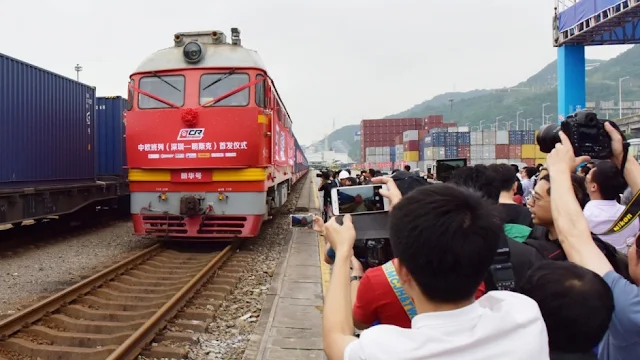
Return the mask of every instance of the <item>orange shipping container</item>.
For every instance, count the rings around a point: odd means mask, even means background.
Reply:
[[[508,159],[509,157],[509,145],[495,145],[495,158],[498,159]]]
[[[536,159],[536,154],[535,150],[537,146],[532,144],[524,144],[526,145],[522,145],[522,158],[532,159]]]
[[[515,145],[511,144],[513,145],[509,145],[509,154],[508,158],[511,159],[517,159],[522,158],[522,145]]]

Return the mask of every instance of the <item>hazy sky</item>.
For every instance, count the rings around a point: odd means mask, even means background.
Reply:
[[[125,95],[128,76],[144,58],[159,49],[173,46],[173,34],[177,32],[204,30],[222,30],[229,36],[231,27],[240,27],[244,46],[260,52],[294,122],[294,130],[301,143],[307,144],[331,131],[331,122],[335,117],[337,127],[358,123],[363,118],[378,118],[401,111],[443,92],[511,86],[528,77],[555,59],[557,50],[552,47],[551,22],[555,0],[323,0],[236,0],[134,1],[40,0],[22,1],[0,0],[0,52],[74,78],[74,65],[79,62],[84,68],[80,80],[97,87],[98,95]],[[616,55],[628,47],[612,46],[587,49],[587,57],[607,59]]]

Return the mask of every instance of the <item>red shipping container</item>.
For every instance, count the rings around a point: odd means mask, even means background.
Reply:
[[[426,119],[426,123],[431,124],[442,124],[443,122],[443,115],[428,115],[428,116]]]
[[[510,154],[509,149],[509,145],[496,145],[495,148],[495,155],[497,159],[508,159]]]
[[[520,159],[522,156],[522,146],[520,145],[515,145],[511,144],[513,145],[508,145],[509,147],[508,159]]]
[[[394,143],[395,145],[399,145],[403,143],[403,135],[401,134],[395,137],[397,138],[394,139]]]
[[[418,133],[418,138],[421,142],[423,140],[426,135],[428,135],[429,131],[430,130],[419,130]]]
[[[461,145],[457,147],[458,155],[458,157],[463,158],[470,158],[470,146],[466,145],[467,146]]]
[[[404,151],[420,151],[419,146],[419,141],[417,140],[411,140],[403,143],[403,147]]]
[[[526,164],[528,166],[534,166],[535,159],[522,159],[522,162]]]
[[[438,127],[445,128],[456,127],[459,125],[456,123],[443,123]]]

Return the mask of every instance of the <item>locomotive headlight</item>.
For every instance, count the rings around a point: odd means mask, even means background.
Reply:
[[[189,42],[184,46],[183,51],[183,55],[186,61],[190,63],[196,63],[203,59],[203,49],[201,44],[197,42]]]

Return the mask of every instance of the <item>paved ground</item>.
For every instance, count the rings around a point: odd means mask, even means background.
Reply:
[[[262,311],[259,322],[251,339],[244,357],[245,360],[287,360],[326,359],[322,350],[322,337],[321,333],[323,293],[328,281],[329,267],[321,261],[320,253],[323,249],[324,240],[311,230],[297,228],[292,230],[292,236],[286,248],[286,252],[276,271]],[[298,204],[298,208],[307,208],[313,213],[320,214],[316,180],[315,176],[312,172],[304,185]]]

